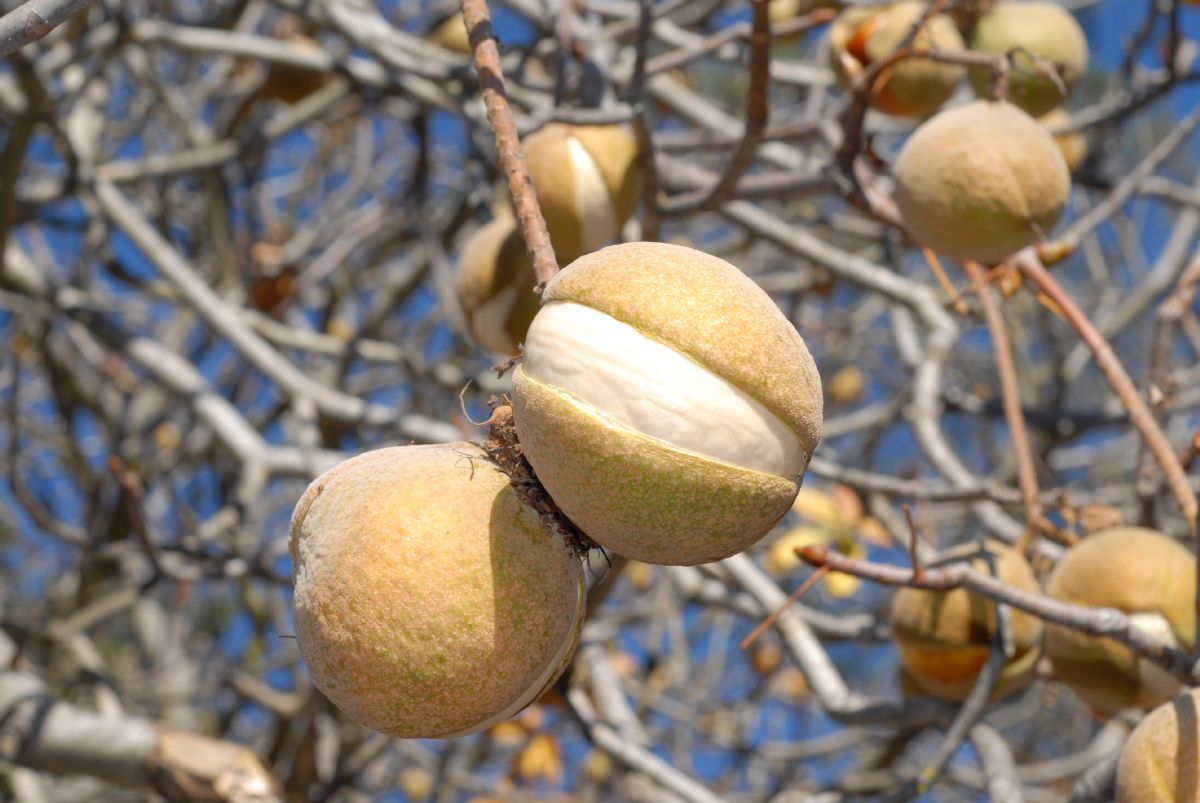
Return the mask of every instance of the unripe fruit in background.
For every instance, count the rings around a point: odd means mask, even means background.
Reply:
[[[581,126],[551,123],[527,137],[522,143],[526,163],[559,263],[565,264],[598,248],[617,235],[636,207],[640,191],[640,175],[636,139],[628,127],[619,125]]]
[[[1057,4],[1048,2],[1001,2],[978,22],[970,35],[970,50],[994,54],[1004,54],[1014,51],[1008,76],[1008,99],[1033,116],[1040,116],[1061,104],[1066,98],[1055,81],[1034,71],[1030,54],[1058,67],[1062,82],[1069,94],[1088,66],[1088,44],[1082,29],[1070,13]],[[993,72],[982,68],[971,68],[969,79],[978,97],[990,97]]]
[[[460,443],[386,448],[364,453],[335,466],[312,483],[296,507],[291,526],[296,641],[315,685],[346,714],[365,726],[403,738],[436,738],[460,736],[492,726],[532,703],[555,679],[570,660],[585,610],[582,564],[558,533],[551,531],[478,446]]]
[[[1122,751],[1116,774],[1116,803],[1161,803],[1165,801],[1200,801],[1200,689],[1191,689],[1152,711],[1136,727]]]
[[[1070,191],[1070,175],[1057,144],[1046,129],[1020,109],[1006,102],[977,101],[943,111],[919,127],[906,142],[895,164],[895,200],[906,228],[919,243],[953,259],[995,264],[1014,253],[1045,238],[1061,214]]]
[[[456,11],[443,19],[431,28],[425,37],[426,41],[451,51],[465,55],[470,55],[471,51],[467,29],[461,13]]]
[[[1037,121],[1050,131],[1062,154],[1069,170],[1072,174],[1084,163],[1088,154],[1088,144],[1085,135],[1080,131],[1058,134],[1053,132],[1068,127],[1072,122],[1071,114],[1061,109],[1056,109],[1037,119]]]
[[[1154,530],[1123,526],[1089,536],[1068,551],[1048,579],[1046,591],[1049,596],[1072,604],[1116,608],[1127,613],[1138,628],[1166,644],[1190,651],[1195,643],[1195,558],[1187,548]],[[1094,637],[1075,630],[1047,624],[1046,649],[1057,678],[1068,684],[1085,703],[1101,714],[1111,714],[1128,707],[1150,708],[1169,700],[1181,686],[1168,672],[1137,656],[1113,639]]]
[[[456,276],[456,289],[471,336],[477,344],[495,353],[509,355],[516,354],[540,303],[534,291],[535,278],[524,242],[515,220],[509,214],[494,220],[474,232],[463,246]]]
[[[518,438],[540,482],[565,515],[601,546],[647,563],[688,565],[718,560],[743,550],[760,539],[789,510],[822,427],[821,379],[802,339],[772,301],[752,280],[723,260],[686,247],[657,243],[631,243],[606,248],[575,261],[546,285],[543,304],[528,332],[523,359],[514,373],[513,409]]]
[[[907,0],[892,5],[848,8],[837,17],[830,28],[830,60],[840,82],[846,85],[874,64],[891,57],[926,10],[926,4],[917,0]],[[879,90],[872,98],[872,107],[889,114],[914,117],[924,117],[936,111],[951,95],[964,74],[963,67],[919,58],[908,58],[894,65]],[[951,17],[940,14],[928,21],[913,43],[914,49],[928,51],[959,51],[966,47]]]
[[[893,596],[890,618],[894,640],[906,679],[922,693],[945,700],[961,701],[969,694],[992,649],[996,631],[996,606],[991,600],[962,588],[941,592],[903,587]],[[1039,618],[1010,607],[1011,637],[1015,651],[1002,671],[994,693],[996,699],[1019,688],[1029,681],[1041,652],[1043,625]],[[941,565],[975,555],[970,564],[979,571],[990,575],[989,561],[994,562],[995,576],[1009,587],[1037,593],[1038,584],[1028,563],[1016,550],[996,542],[987,542],[986,549],[991,558],[982,556],[979,544],[965,544],[948,551],[933,565]]]

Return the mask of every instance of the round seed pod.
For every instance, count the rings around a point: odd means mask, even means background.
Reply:
[[[902,42],[926,10],[926,4],[917,0],[905,1],[885,6],[853,6],[846,9],[835,19],[830,29],[830,60],[840,83],[846,86],[875,63],[886,60],[897,52]],[[966,71],[961,66],[917,58],[910,58],[897,63],[872,99],[872,107],[889,114],[912,117],[925,117],[936,111],[951,95]],[[966,47],[952,19],[939,13],[928,21],[914,41],[914,49],[928,51],[947,51],[962,50]]]
[[[1071,115],[1063,109],[1055,109],[1039,118],[1038,122],[1050,131],[1062,154],[1070,172],[1074,173],[1086,160],[1088,153],[1088,143],[1084,134],[1080,131],[1058,134],[1053,133],[1070,125],[1072,121]]]
[[[1008,99],[1033,116],[1041,116],[1062,103],[1088,66],[1088,44],[1082,29],[1070,13],[1057,4],[1049,2],[1001,2],[979,20],[971,34],[969,46],[971,50],[993,54],[1013,53],[1008,79]],[[978,97],[989,97],[991,89],[992,72],[983,68],[972,68],[968,77]],[[1057,67],[1067,94],[1063,93],[1055,81],[1034,72],[1032,55]]]
[[[1137,726],[1126,743],[1118,764],[1116,780],[1116,803],[1160,803],[1164,801],[1200,801],[1200,689],[1192,689],[1151,711]]]
[[[513,408],[517,433],[525,454],[546,491],[565,514],[598,544],[636,560],[658,564],[690,565],[718,560],[743,550],[760,539],[790,507],[820,433],[822,417],[821,379],[802,339],[768,296],[738,269],[723,260],[686,247],[657,243],[631,243],[606,248],[575,261],[546,285],[541,307],[526,337],[524,356],[514,374]]]
[[[987,264],[996,264],[1020,249],[1040,241],[1051,230],[1064,208],[1070,189],[1070,175],[1062,155],[1049,132],[1017,107],[1005,102],[978,101],[945,110],[920,126],[906,142],[895,164],[895,200],[906,227],[915,240],[941,254],[960,261],[970,259]]]
[[[942,592],[902,587],[893,597],[890,616],[893,637],[907,684],[914,690],[944,700],[961,701],[969,694],[990,653],[996,630],[996,607],[991,600],[962,588]],[[1040,619],[1011,607],[1011,635],[1015,652],[1002,671],[993,696],[998,699],[1025,685],[1031,677],[1041,652],[1043,625]],[[1030,566],[1018,552],[998,542],[987,542],[985,557],[978,544],[965,544],[948,551],[935,565],[964,560],[975,555],[970,564],[979,571],[990,572],[989,561],[994,561],[995,576],[1007,585],[1024,591],[1037,592],[1038,585]]]
[[[1187,548],[1156,531],[1135,527],[1119,527],[1091,535],[1070,549],[1050,575],[1046,590],[1049,596],[1072,604],[1116,608],[1129,614],[1135,625],[1169,645],[1190,651],[1195,643],[1195,558]],[[1178,681],[1164,670],[1138,657],[1113,639],[1095,637],[1064,627],[1047,624],[1046,651],[1053,665],[1054,676],[1066,683],[1089,707],[1108,716],[1129,707],[1150,708],[1168,700],[1181,689]]]
[[[516,354],[540,303],[534,291],[535,278],[521,233],[511,216],[503,216],[492,221],[474,232],[463,247],[456,277],[456,289],[471,336],[482,347],[498,354]]]
[[[628,128],[620,125],[580,126],[551,123],[526,138],[523,143],[525,159],[560,264],[565,264],[598,248],[617,235],[636,207],[640,190],[640,177],[636,139]]]
[[[364,453],[335,466],[312,483],[295,508],[291,528],[296,639],[314,684],[347,715],[369,728],[404,738],[450,738],[485,729],[519,712],[548,688],[570,660],[582,621],[585,600],[582,565],[561,536],[550,529],[477,445],[461,444],[394,447]]]

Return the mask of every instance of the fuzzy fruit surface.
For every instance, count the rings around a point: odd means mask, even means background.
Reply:
[[[1045,239],[1063,211],[1070,189],[1070,175],[1059,147],[1047,130],[1029,115],[1007,102],[977,101],[940,112],[917,129],[903,146],[895,166],[895,200],[906,228],[919,243],[949,258],[995,264],[1022,248]]]
[[[291,528],[296,638],[314,685],[350,717],[375,730],[405,738],[457,737],[488,727],[520,711],[550,685],[569,661],[583,617],[584,587],[580,560],[517,494],[506,477],[476,445],[460,444],[384,448],[362,454],[339,464],[314,481],[295,508]]]
[[[890,616],[893,634],[906,680],[920,692],[946,700],[961,701],[969,694],[991,650],[996,631],[996,610],[993,602],[964,588],[944,592],[902,587],[893,598]],[[967,544],[951,550],[933,565],[943,565],[954,560],[970,560],[975,569],[995,576],[1011,587],[1036,593],[1038,585],[1030,566],[1018,552],[1000,543],[989,542],[984,553],[976,544]],[[1011,612],[1011,636],[1015,650],[1002,671],[993,696],[998,698],[1024,685],[1031,678],[1041,651],[1042,621],[1031,615],[1013,608]]]
[[[1163,801],[1193,802],[1200,800],[1200,690],[1193,689],[1181,694],[1150,712],[1138,725],[1126,743],[1119,761],[1116,779],[1116,803],[1159,803]]]
[[[599,250],[572,263],[546,285],[542,307],[529,330],[524,356],[514,375],[513,413],[519,441],[540,482],[563,513],[598,544],[633,559],[650,563],[688,565],[718,560],[753,545],[788,510],[820,434],[822,414],[821,380],[803,340],[767,295],[733,265],[693,249],[660,243],[629,243]]]
[[[970,49],[991,54],[1012,54],[1012,68],[1008,76],[1008,99],[1032,115],[1040,117],[1061,104],[1067,97],[1055,80],[1036,73],[1031,55],[1058,68],[1061,81],[1068,94],[1088,67],[1088,45],[1083,30],[1069,12],[1052,2],[1002,2],[980,19],[971,34]],[[990,70],[974,67],[970,72],[970,80],[978,97],[989,97],[991,89],[992,75]]]
[[[839,81],[844,87],[874,64],[892,57],[926,11],[926,4],[917,0],[906,0],[892,5],[848,8],[839,15],[830,28],[830,61]],[[919,58],[907,58],[894,65],[871,98],[872,107],[889,114],[912,117],[925,117],[936,111],[952,94],[966,72],[961,66]],[[911,46],[918,52],[961,51],[965,45],[953,20],[947,15],[937,14],[926,23]]]
[[[1072,604],[1115,608],[1127,613],[1139,629],[1170,646],[1190,651],[1195,642],[1195,558],[1187,548],[1154,530],[1134,527],[1118,527],[1091,535],[1067,552],[1047,581],[1046,594]],[[1111,715],[1125,708],[1150,708],[1169,700],[1180,688],[1179,681],[1158,666],[1138,657],[1113,639],[1095,637],[1064,627],[1047,625],[1046,650],[1057,678],[1067,683],[1086,704],[1101,714]]]

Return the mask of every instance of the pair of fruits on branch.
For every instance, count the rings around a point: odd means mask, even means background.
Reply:
[[[929,4],[920,0],[905,0],[893,4],[848,7],[834,20],[829,33],[830,64],[844,87],[865,76],[873,79],[870,102],[877,110],[893,115],[922,118],[934,113],[950,98],[965,74],[978,97],[990,97],[995,73],[987,59],[955,58],[962,55],[1009,57],[1005,97],[1034,117],[1044,115],[1062,103],[1088,66],[1088,49],[1085,34],[1069,12],[1051,2],[1001,2],[987,9],[977,7],[956,17],[939,13],[926,20],[915,37],[909,39],[914,28],[928,14]],[[907,50],[915,55],[890,63]]]
[[[1196,558],[1178,542],[1152,530],[1134,527],[1118,527],[1091,535],[1070,549],[1047,578],[1044,592],[1055,600],[1076,605],[1117,609],[1125,613],[1136,627],[1170,647],[1190,651],[1195,643]],[[993,696],[999,698],[1021,687],[1032,678],[1041,655],[1048,656],[1053,677],[1067,684],[1088,707],[1105,718],[1128,708],[1151,708],[1166,702],[1181,690],[1180,682],[1162,668],[1134,654],[1119,642],[1041,620],[1020,610],[1010,609],[1008,636],[1014,648],[1001,673]],[[906,684],[916,691],[946,700],[961,701],[969,694],[994,644],[997,632],[996,607],[992,601],[963,588],[942,592],[905,588],[894,596],[891,614],[893,632]],[[1040,589],[1032,569],[1021,555],[1007,546],[989,542],[984,549],[970,544],[950,552],[945,560],[970,560],[977,570],[990,574],[1014,589],[1036,593]]]
[[[467,443],[382,449],[350,459],[315,480],[297,506],[291,527],[296,637],[315,685],[353,718],[377,730],[405,737],[449,737],[484,729],[531,703],[555,680],[570,658],[584,612],[580,546],[568,537],[579,529],[595,544],[643,562],[693,564],[726,558],[758,541],[790,508],[822,427],[821,377],[801,337],[766,294],[732,264],[689,248],[656,242],[613,246],[577,259],[547,284],[514,377],[511,439],[502,407],[495,409],[488,451]]]

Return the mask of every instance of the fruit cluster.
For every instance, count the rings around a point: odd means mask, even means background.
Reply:
[[[693,249],[658,243],[627,243],[581,256],[548,283],[524,339],[525,353],[515,372],[511,407],[516,441],[498,444],[495,455],[470,444],[380,449],[341,463],[314,482],[296,508],[291,529],[297,640],[315,684],[344,711],[371,728],[405,737],[448,737],[485,728],[525,707],[554,681],[571,655],[584,613],[580,558],[565,535],[578,527],[593,543],[636,560],[664,564],[691,564],[719,560],[755,544],[790,508],[821,432],[821,380],[803,340],[767,295],[735,266]],[[536,474],[537,486],[505,465],[522,452]],[[484,229],[494,252],[514,247],[503,232]],[[529,269],[512,281],[528,281]]]
[[[1047,2],[1004,2],[967,5],[957,17],[939,13],[925,20],[929,4],[915,0],[848,8],[837,17],[829,32],[830,63],[843,86],[871,78],[869,101],[875,109],[893,115],[924,118],[940,110],[966,74],[981,101],[943,111],[919,127],[903,148],[895,167],[896,202],[906,228],[917,242],[951,258],[994,264],[1022,248],[1044,239],[1065,207],[1070,184],[1069,174],[1083,161],[1087,146],[1079,134],[1062,133],[1056,141],[1047,130],[1069,128],[1071,118],[1058,108],[1088,66],[1087,41],[1078,23],[1059,5]],[[1001,84],[994,84],[1000,74],[978,62],[964,67],[963,55],[1009,57]]]
[[[1185,547],[1157,531],[1134,527],[1117,527],[1090,535],[1069,550],[1046,580],[1045,593],[1054,600],[1077,605],[1115,609],[1125,613],[1136,627],[1170,647],[1188,651],[1195,645],[1196,561]],[[1060,625],[1046,624],[1025,612],[1012,610],[1008,636],[1013,646],[996,688],[997,697],[1014,691],[1033,677],[1035,666],[1043,653],[1049,660],[1053,676],[1068,685],[1096,714],[1107,717],[1127,708],[1149,708],[1165,703],[1182,689],[1176,679],[1111,638],[1093,636]],[[996,604],[963,588],[942,592],[905,588],[892,599],[891,623],[905,683],[913,690],[947,700],[963,700],[971,690],[997,637]],[[990,573],[1011,588],[1034,593],[1040,590],[1032,570],[1023,557],[1009,547],[990,542],[982,546],[961,547],[945,555],[939,563],[968,560],[981,572]]]

